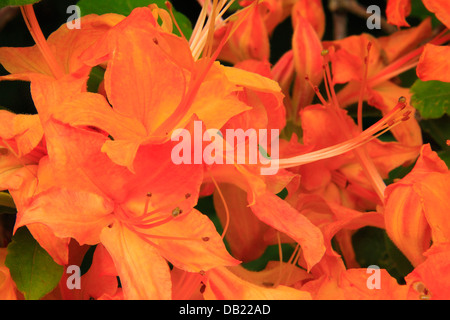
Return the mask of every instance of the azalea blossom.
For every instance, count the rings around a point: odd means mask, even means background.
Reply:
[[[426,9],[435,14],[442,25],[434,28],[429,17],[413,24],[408,17],[414,14],[409,0],[388,0],[386,8],[387,23],[397,26],[398,31],[380,36],[367,32],[333,40],[326,31],[339,23],[327,24],[328,9],[317,0],[198,0],[201,8],[191,27],[181,25],[173,4],[131,7],[128,13],[85,14],[79,20],[81,28],[71,29],[65,24],[45,37],[32,3],[18,9],[35,44],[29,47],[0,47],[0,63],[6,71],[0,80],[28,82],[35,114],[21,114],[12,110],[0,110],[0,213],[13,218],[12,227],[0,224],[0,237],[4,229],[13,234],[0,249],[0,299],[23,299],[29,297],[26,279],[43,277],[53,268],[63,273],[34,284],[40,299],[88,300],[406,300],[450,298],[448,277],[450,232],[448,196],[450,190],[444,133],[439,126],[446,118],[424,120],[418,110],[417,100],[426,108],[446,108],[412,87],[403,80],[413,74],[412,80],[448,82],[449,5],[444,1],[422,1]],[[291,46],[275,60],[273,51],[280,24],[290,24],[293,32],[287,35]],[[365,237],[371,253],[364,252],[356,237],[368,230],[378,230],[384,239]],[[31,235],[23,244],[18,230],[28,229]],[[381,258],[376,256],[376,246],[382,246]],[[87,85],[96,79],[96,88]],[[32,258],[27,250],[34,246]]]

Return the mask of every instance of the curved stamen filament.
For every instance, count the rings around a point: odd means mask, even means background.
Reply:
[[[54,77],[58,79],[63,77],[65,73],[64,72],[55,58],[43,34],[36,17],[34,12],[33,5],[26,5],[20,7],[24,20],[31,35],[43,56],[49,67]]]
[[[339,155],[355,149],[367,143],[404,121],[408,120],[409,112],[402,114],[400,113],[406,106],[406,102],[399,102],[395,108],[380,120],[357,136],[339,144],[294,157],[279,160],[279,164],[280,168],[287,168],[325,159]]]
[[[208,166],[208,170],[210,174],[212,180],[217,190],[222,202],[223,203],[226,215],[226,222],[221,236],[222,240],[224,238],[229,226],[230,219],[230,215],[228,207],[224,197],[218,184],[213,176],[211,171],[209,167]]]

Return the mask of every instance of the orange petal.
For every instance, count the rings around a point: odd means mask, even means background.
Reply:
[[[448,57],[450,54],[450,46],[437,46],[430,44],[426,44],[424,51],[421,56],[417,68],[417,74],[420,79],[424,81],[435,80],[446,82],[450,82],[450,63]]]
[[[25,155],[32,151],[41,141],[43,136],[43,130],[38,115],[15,114],[5,110],[0,110],[0,118],[3,125],[0,130],[0,138],[7,140],[14,140],[17,146],[17,152],[19,156]],[[7,143],[11,145],[11,142]]]
[[[411,286],[410,291],[410,297],[418,299],[448,300],[450,297],[450,279],[449,275],[450,265],[450,250],[448,242],[447,244],[434,245],[426,254],[426,260],[420,264],[409,274],[405,278],[407,284]]]
[[[345,299],[350,300],[406,300],[408,290],[407,286],[403,286],[398,284],[396,279],[391,276],[385,269],[365,269],[360,268],[356,269],[349,269],[342,273],[341,276],[339,285],[342,289]],[[376,277],[379,276],[379,287],[371,288],[367,285],[372,283],[370,277]],[[372,281],[376,284],[376,280]]]
[[[53,188],[37,195],[18,215],[18,221],[16,221],[15,230],[21,226],[36,223],[41,223],[49,227],[58,238],[74,238],[81,244],[97,244],[99,240],[100,231],[112,222],[112,212],[114,207],[112,203],[106,199],[96,194],[86,192],[63,189]]]
[[[450,5],[448,1],[444,0],[423,0],[424,5],[426,6],[429,11],[434,13],[439,20],[444,23],[447,27],[448,28],[450,28]]]
[[[408,27],[410,26],[406,20],[406,17],[410,14],[411,10],[411,5],[410,0],[388,0],[387,6],[386,8],[386,12],[388,23],[401,27],[403,26]]]
[[[111,256],[117,269],[123,290],[125,299],[134,300],[167,300],[171,299],[171,285],[170,270],[166,261],[153,246],[142,240],[140,237],[117,221],[111,228],[105,228],[101,234],[101,241]]]
[[[294,30],[298,22],[298,17],[299,15],[303,17],[309,21],[313,27],[319,37],[322,38],[325,31],[325,15],[322,2],[319,0],[298,0],[295,4],[292,10],[292,15]]]
[[[257,285],[242,278],[236,275],[226,268],[223,267],[213,269],[207,273],[207,279],[206,288],[204,294],[205,299],[210,300],[310,300],[311,296],[308,292],[302,291],[289,287],[281,285],[275,288],[269,288]]]
[[[196,272],[205,271],[220,266],[230,266],[238,264],[240,262],[229,255],[221,238],[217,232],[214,225],[208,217],[194,209],[188,213],[184,213],[164,225],[141,231],[150,235],[149,239],[153,242],[158,245],[160,254],[180,269],[191,272]],[[176,239],[152,239],[151,235],[162,237],[179,237],[183,238],[182,240]],[[207,241],[201,240],[207,238]]]
[[[296,241],[302,247],[304,257],[307,263],[308,270],[310,270],[316,263],[320,261],[326,249],[324,243],[322,232],[304,216],[279,197],[269,192],[264,193],[256,196],[255,203],[250,207],[254,213],[261,221],[284,233]]]
[[[397,246],[415,266],[424,261],[423,253],[430,245],[430,232],[434,243],[447,242],[449,238],[448,230],[445,226],[449,224],[445,212],[449,212],[449,206],[444,196],[449,193],[450,188],[449,179],[449,172],[445,164],[431,149],[429,145],[424,145],[419,158],[413,170],[404,178],[398,182],[391,185],[386,189],[386,204],[385,209],[386,231]]]
[[[313,84],[318,86],[321,82],[323,77],[323,66],[324,60],[321,54],[323,49],[322,44],[319,37],[308,20],[299,15],[297,18],[297,22],[292,39],[292,44],[294,60],[294,66],[296,74],[295,83],[295,87],[293,97],[293,106],[298,110],[305,107],[311,103],[315,94],[314,90],[305,78],[308,77]]]

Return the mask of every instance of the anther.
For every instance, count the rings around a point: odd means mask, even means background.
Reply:
[[[148,197],[152,197],[152,193],[148,192],[146,196]]]
[[[399,104],[400,103],[401,103],[405,104],[407,100],[406,97],[402,96],[398,99]]]
[[[199,273],[201,276],[205,276],[206,274],[207,273],[203,270],[200,270]]]
[[[206,242],[210,240],[210,238],[208,237],[202,237],[202,240]]]
[[[326,49],[324,49],[323,51],[322,49],[321,55],[324,56],[328,55],[329,53],[330,52]]]
[[[387,124],[389,127],[394,125],[395,123],[396,122],[392,119],[390,119],[387,123]]]
[[[179,207],[175,207],[177,208],[173,209],[172,214],[173,217],[175,217],[179,216],[182,212],[182,211]]]
[[[186,199],[188,199],[192,196],[191,195],[190,193],[186,193],[185,196]]]
[[[203,294],[205,292],[206,286],[203,282],[201,282],[200,293]]]
[[[158,40],[156,39],[158,38],[153,38],[153,42],[157,45],[159,44]]]

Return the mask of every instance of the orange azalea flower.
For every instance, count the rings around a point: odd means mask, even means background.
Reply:
[[[4,47],[0,48],[0,62],[11,75],[0,77],[0,80],[21,80],[30,81],[30,77],[35,74],[46,75],[59,79],[69,75],[77,78],[88,77],[91,68],[87,66],[79,59],[81,53],[97,41],[106,32],[114,25],[120,21],[125,17],[115,14],[108,14],[100,16],[94,15],[89,15],[81,18],[82,28],[69,30],[65,23],[45,40],[37,20],[32,5],[26,5],[21,8],[27,26],[36,44],[36,46],[20,48]]]
[[[100,149],[107,138],[102,134],[82,129],[75,129],[60,124],[47,122],[46,132],[49,154],[48,160],[40,165],[38,178],[41,183],[32,201],[18,214],[15,228],[36,223],[42,223],[51,229],[60,238],[74,238],[81,244],[96,244],[101,242],[111,255],[122,283],[126,299],[171,299],[170,274],[166,258],[181,269],[197,272],[221,265],[232,265],[237,263],[226,251],[221,239],[210,220],[192,208],[195,204],[202,176],[201,167],[196,165],[182,166],[174,165],[169,158],[173,143],[155,146],[142,147],[137,154],[135,175],[125,168],[114,164]],[[66,154],[73,154],[69,159]]]
[[[249,109],[246,105],[236,99],[234,92],[241,89],[229,79],[229,70],[213,62],[220,48],[212,55],[195,61],[188,40],[163,31],[156,21],[150,8],[137,8],[125,19],[111,30],[102,40],[85,52],[83,59],[93,66],[108,61],[105,77],[105,88],[108,101],[102,95],[84,94],[79,100],[67,105],[64,110],[59,109],[52,115],[57,119],[75,126],[86,125],[94,126],[110,134],[115,140],[107,140],[102,150],[115,162],[133,170],[133,160],[140,145],[168,141],[174,129],[183,128],[196,116],[209,128],[219,128],[231,117]],[[207,45],[205,51],[211,50]]]
[[[423,48],[416,50],[417,45],[431,35],[431,25],[429,20],[426,20],[418,27],[395,33],[388,37],[376,39],[368,35],[354,36],[342,40],[326,43],[325,47],[330,49],[335,48],[335,52],[331,50],[331,60],[333,68],[333,83],[349,83],[336,96],[341,106],[345,107],[358,102],[358,124],[361,124],[362,110],[362,101],[366,101],[380,110],[384,115],[392,110],[401,95],[409,101],[411,96],[409,89],[401,87],[393,83],[390,79],[416,65],[420,52]],[[421,131],[416,120],[413,119],[391,130],[393,134],[399,142],[412,146],[422,145]],[[386,65],[386,54],[388,60]],[[397,45],[400,41],[401,46]]]
[[[276,196],[289,182],[295,176],[284,171],[279,172],[275,175],[260,176],[261,163],[251,164],[248,160],[250,152],[246,152],[246,161],[242,164],[235,161],[231,164],[212,163],[205,174],[204,183],[213,183],[217,192],[215,197],[224,203],[223,211],[219,207],[219,216],[226,225],[226,220],[233,221],[230,225],[230,240],[233,247],[232,251],[245,260],[250,259],[265,249],[267,243],[260,243],[253,249],[247,244],[238,244],[241,235],[247,240],[251,239],[256,240],[261,231],[240,234],[239,224],[250,221],[255,221],[254,217],[248,216],[254,214],[260,222],[256,223],[262,231],[265,229],[261,222],[268,225],[284,233],[302,245],[310,268],[321,258],[324,248],[320,231],[288,204]],[[285,111],[281,103],[282,94],[278,90],[265,90],[255,86],[248,86],[238,96],[244,102],[254,108],[230,119],[223,128],[228,129],[238,128],[243,130],[274,129],[280,130],[284,125],[285,121],[284,117]],[[263,62],[253,61],[247,61],[237,66],[269,76],[270,72],[268,65]],[[227,199],[230,193],[243,194],[241,198],[233,200],[228,208]],[[248,205],[251,210],[239,211],[246,214],[237,217],[236,207]],[[246,150],[250,150],[250,140],[248,136],[243,143]],[[230,184],[223,189],[230,192],[224,196],[220,189],[222,184]],[[267,145],[267,153],[271,153],[270,141]],[[249,250],[254,250],[252,255],[247,255]],[[266,77],[266,82],[275,83]],[[247,83],[245,78],[242,83]],[[238,250],[236,246],[242,246]]]
[[[430,239],[435,244],[449,242],[449,220],[446,214],[450,209],[448,202],[444,199],[450,193],[449,171],[444,162],[431,149],[429,145],[423,145],[420,156],[412,171],[406,177],[386,188],[386,204],[384,210],[386,225],[386,231],[397,247],[401,250],[414,266],[417,266],[425,260],[424,253],[430,246]]]

